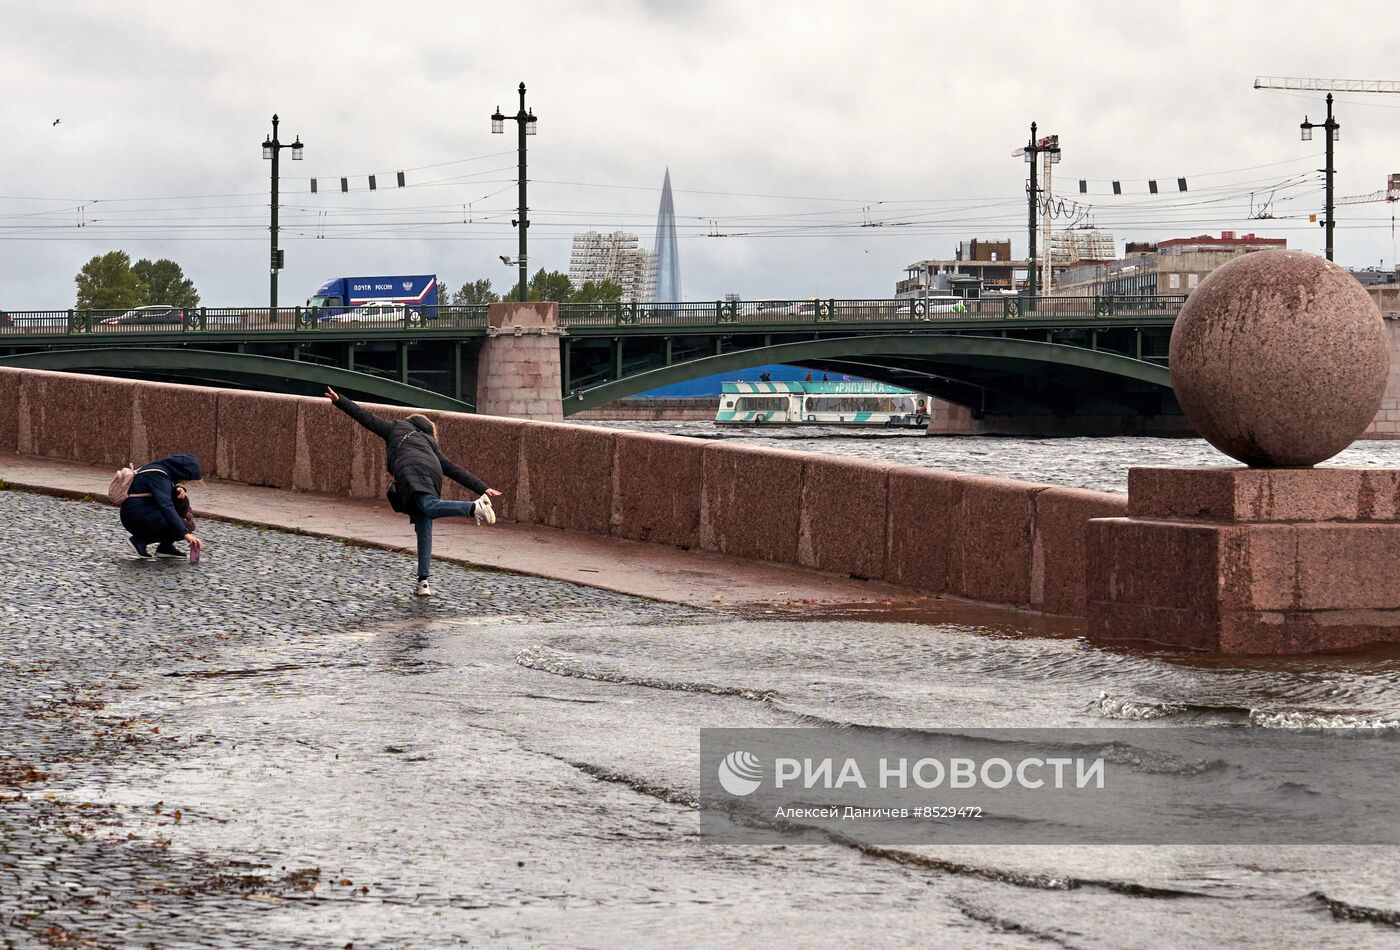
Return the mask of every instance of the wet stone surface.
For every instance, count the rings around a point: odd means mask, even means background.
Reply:
[[[313,866],[288,864],[286,855],[172,849],[170,833],[190,823],[228,824],[232,819],[162,800],[136,801],[120,793],[128,775],[159,770],[212,738],[182,732],[162,714],[183,682],[253,679],[282,672],[364,663],[325,641],[326,634],[452,616],[591,619],[682,616],[676,608],[542,579],[435,564],[436,598],[415,598],[413,562],[406,556],[270,531],[206,522],[200,532],[209,543],[203,563],[134,560],[111,507],[0,490],[0,824],[0,946],[321,946],[321,942],[244,926],[264,903],[350,900],[367,895]]]
[[[620,948],[661,946],[970,947],[1393,946],[1400,921],[1396,903],[1397,848],[866,846],[796,834],[789,845],[722,845],[699,834],[699,729],[829,726],[885,737],[925,728],[1188,725],[1205,729],[1360,728],[1400,732],[1400,653],[1261,662],[1110,650],[1028,624],[1024,614],[953,611],[905,619],[785,612],[748,616],[670,606],[553,581],[436,565],[437,598],[415,599],[411,557],[210,522],[204,563],[130,561],[111,508],[0,490],[0,947],[432,948],[481,945]],[[484,530],[450,523],[443,532]]]

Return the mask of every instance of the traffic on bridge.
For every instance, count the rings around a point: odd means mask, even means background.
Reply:
[[[571,332],[637,328],[724,331],[753,328],[816,325],[824,327],[892,325],[910,327],[1010,321],[1024,323],[1050,321],[1132,322],[1147,319],[1173,319],[1184,301],[1184,296],[1122,296],[1115,297],[1001,296],[950,303],[917,298],[768,300],[646,304],[626,303],[561,304],[560,324]],[[112,339],[138,334],[144,337],[176,334],[251,335],[366,333],[451,334],[468,335],[485,333],[488,305],[412,307],[387,304],[354,309],[238,307],[223,308],[150,306],[127,310],[64,310],[10,311],[8,320],[0,323],[0,341],[12,345],[22,339],[77,336]]]

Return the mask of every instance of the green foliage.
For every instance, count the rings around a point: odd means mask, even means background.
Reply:
[[[76,308],[81,309],[128,309],[143,305],[147,298],[147,286],[132,269],[130,257],[124,251],[113,251],[91,258],[74,278],[77,287]]]
[[[574,291],[570,300],[577,303],[616,302],[621,300],[623,292],[622,287],[611,279],[598,282],[587,280],[578,289]]]
[[[191,280],[184,275],[182,269],[176,262],[166,259],[161,259],[153,262],[147,259],[141,259],[132,266],[132,270],[148,287],[145,304],[166,304],[183,308],[193,308],[199,305],[200,297]]]
[[[465,283],[452,296],[451,303],[460,306],[495,303],[500,301],[500,295],[492,290],[492,281],[488,278],[484,278]]]
[[[125,251],[112,251],[91,258],[75,277],[77,292],[75,307],[79,309],[124,310],[150,304],[165,304],[186,308],[198,306],[200,298],[191,280],[186,277],[177,263],[167,259],[154,260],[142,259],[133,264]]]
[[[552,301],[562,303],[572,299],[574,290],[572,283],[566,274],[556,271],[546,272],[542,267],[530,280],[527,287],[527,295],[530,300]]]

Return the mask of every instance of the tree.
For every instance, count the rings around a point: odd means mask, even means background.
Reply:
[[[578,303],[611,302],[618,302],[622,299],[623,291],[622,287],[614,281],[606,279],[600,282],[589,280],[585,281],[572,295],[570,301]]]
[[[123,251],[112,251],[91,258],[76,275],[77,297],[75,306],[79,309],[128,309],[143,305],[147,300],[148,286],[132,269],[130,257]]]
[[[568,275],[557,271],[547,272],[542,268],[530,279],[527,289],[527,295],[530,300],[552,301],[562,303],[572,299],[574,289]]]
[[[464,283],[461,287],[452,297],[452,304],[460,306],[478,305],[499,302],[501,297],[491,289],[492,281],[488,278],[483,278],[475,281]]]
[[[153,262],[143,258],[132,265],[132,270],[148,287],[145,304],[164,304],[184,308],[193,308],[199,305],[200,297],[191,280],[184,275],[180,266],[172,260],[162,259]]]

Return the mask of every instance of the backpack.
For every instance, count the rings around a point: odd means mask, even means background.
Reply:
[[[107,497],[112,504],[120,505],[130,497],[130,487],[136,474],[143,472],[155,472],[166,474],[163,469],[153,468],[145,468],[137,471],[129,464],[117,471],[108,487]]]

